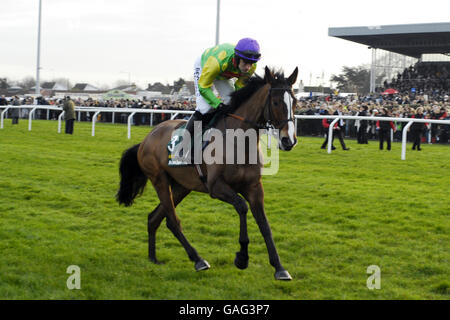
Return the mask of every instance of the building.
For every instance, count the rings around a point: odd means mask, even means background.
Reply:
[[[130,84],[128,85],[124,85],[116,87],[110,90],[119,90],[125,92],[129,94],[138,94],[136,93],[143,90],[134,84]]]
[[[97,92],[101,91],[100,89],[87,83],[77,83],[71,90],[71,91],[76,92]]]
[[[380,70],[387,74],[387,78],[417,62],[441,62],[448,61],[450,52],[450,22],[440,23],[411,24],[347,27],[329,28],[328,35],[367,46],[372,52],[371,72],[370,83],[370,92],[375,92],[376,86],[381,84],[375,82]],[[383,58],[378,55],[379,51],[383,52]],[[395,53],[399,57],[394,57]]]

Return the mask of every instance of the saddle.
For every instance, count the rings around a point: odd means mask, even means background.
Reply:
[[[202,141],[205,132],[214,127],[214,125],[225,115],[219,110],[212,113],[204,115],[202,121],[202,129],[201,134],[193,135],[192,134],[190,144],[190,149],[186,150],[182,148],[182,144],[184,137],[185,130],[187,123],[183,123],[176,127],[173,133],[172,132],[172,137],[167,146],[168,154],[168,165],[171,167],[179,167],[195,165],[192,160],[192,155],[194,147],[194,141]],[[206,148],[210,141],[203,141],[201,150],[203,151]]]

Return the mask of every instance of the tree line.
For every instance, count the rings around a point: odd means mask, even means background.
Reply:
[[[29,76],[17,81],[12,81],[5,77],[0,77],[0,90],[6,90],[11,87],[16,86],[21,87],[24,91],[28,91],[36,86],[36,82],[35,77]],[[170,91],[178,92],[187,81],[182,78],[177,79],[179,80],[174,81],[172,85],[168,84],[164,84],[160,82],[149,83],[147,88],[143,88],[148,90],[165,92]],[[74,86],[73,82],[66,78],[55,78],[49,81],[45,80],[40,81],[41,85],[45,82],[53,82],[66,85],[69,90]],[[127,85],[130,83],[124,80],[117,80],[113,87],[117,87]],[[102,85],[98,88],[101,90],[110,90],[109,86],[105,85]]]
[[[334,73],[329,80],[334,83],[337,89],[341,92],[355,92],[359,94],[368,94],[370,91],[370,69],[366,66],[362,65],[362,66],[351,67],[343,65],[342,72],[336,75]],[[0,89],[5,90],[12,86],[18,86],[28,91],[36,85],[36,79],[30,76],[18,81],[10,81],[6,78],[0,78]],[[173,85],[160,83],[162,82],[149,83],[147,90],[166,92],[174,90],[177,93],[186,82],[183,78],[180,78],[172,83]],[[55,78],[49,82],[64,83],[69,89],[73,87],[72,82],[66,78]],[[123,80],[118,80],[116,83],[116,87],[127,84],[129,83]],[[384,78],[384,74],[377,77],[377,83],[379,83],[380,78]],[[100,90],[108,90],[108,86],[101,86]]]

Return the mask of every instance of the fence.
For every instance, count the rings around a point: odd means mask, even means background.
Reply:
[[[296,115],[295,129],[297,133],[297,119],[334,119],[331,123],[328,130],[328,147],[327,149],[328,153],[332,153],[333,126],[341,119],[346,120],[357,120],[380,121],[407,122],[406,126],[402,129],[402,140],[401,159],[405,160],[406,156],[406,152],[407,134],[409,127],[415,122],[422,123],[426,123],[445,124],[450,125],[450,120],[444,120],[422,119],[407,118],[389,117],[374,117],[350,116],[328,115],[329,116],[303,115]]]
[[[150,120],[149,125],[153,127],[153,115],[159,113],[171,114],[171,119],[175,118],[180,114],[192,114],[194,111],[180,110],[164,110],[148,109],[126,108],[103,108],[81,107],[76,107],[75,110],[78,114],[77,120],[80,121],[80,116],[82,112],[87,112],[94,113],[92,117],[92,131],[91,135],[95,137],[95,129],[97,120],[97,116],[101,113],[129,113],[127,120],[127,125],[128,139],[131,139],[131,127],[133,116],[137,113],[146,113],[150,114]],[[3,125],[6,112],[11,109],[31,109],[28,115],[28,130],[32,131],[32,121],[34,117],[34,114],[37,109],[54,110],[61,111],[58,117],[58,133],[61,133],[61,124],[64,113],[61,107],[41,105],[31,105],[13,106],[7,105],[9,106],[0,106],[5,108],[0,115],[0,128],[3,129]],[[112,118],[112,123],[114,123],[114,115]],[[48,112],[47,114],[47,120],[48,118]]]
[[[332,153],[333,128],[336,122],[341,119],[348,120],[390,121],[401,122],[407,122],[402,132],[402,140],[401,159],[405,161],[406,155],[407,132],[409,128],[414,122],[443,124],[450,125],[450,120],[415,119],[413,118],[375,117],[349,116],[331,115],[324,116],[313,115],[295,115],[295,132],[297,132],[297,119],[334,119],[328,130],[328,153]],[[127,120],[127,138],[131,139],[131,128],[133,116],[137,113],[148,113],[151,115],[149,125],[153,126],[153,115],[159,113],[166,113],[171,114],[171,119],[175,118],[180,114],[192,114],[194,111],[170,110],[142,109],[126,108],[103,108],[81,107],[76,107],[74,111],[78,112],[78,120],[80,120],[80,116],[82,112],[94,112],[92,119],[92,131],[91,135],[95,137],[95,128],[97,117],[100,113],[110,112],[115,113],[129,113]],[[38,109],[53,110],[63,111],[58,115],[58,133],[61,133],[61,123],[64,112],[61,107],[39,105],[7,106],[0,106],[0,108],[5,108],[0,115],[0,128],[3,129],[4,116],[8,110],[16,108],[23,109],[31,109],[28,116],[28,130],[31,131],[34,112]],[[114,123],[114,116],[111,121]]]

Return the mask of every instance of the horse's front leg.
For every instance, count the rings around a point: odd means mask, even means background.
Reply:
[[[217,198],[227,203],[232,204],[239,215],[240,221],[240,233],[239,235],[240,251],[236,252],[236,257],[234,262],[236,266],[240,269],[246,269],[248,266],[249,257],[248,254],[248,247],[249,241],[247,229],[247,217],[248,207],[244,199],[237,194],[223,179],[221,176],[209,183],[208,189],[210,190],[210,197]]]
[[[268,223],[264,208],[264,193],[263,188],[260,181],[257,183],[249,186],[244,194],[244,196],[247,200],[249,202],[252,213],[255,219],[266,244],[269,256],[269,260],[271,265],[275,268],[275,278],[278,280],[290,280],[292,279],[289,273],[285,270],[281,264],[279,256],[276,249],[269,223]]]

